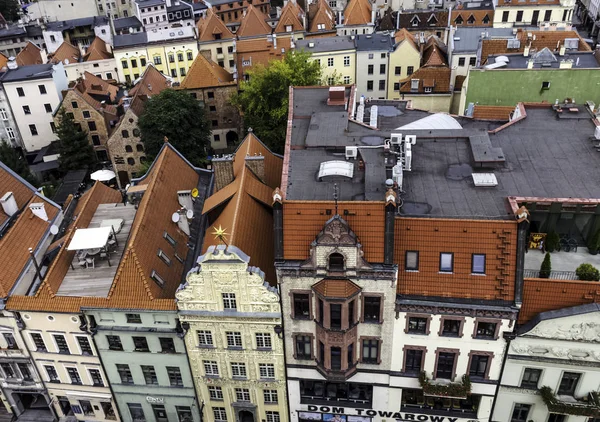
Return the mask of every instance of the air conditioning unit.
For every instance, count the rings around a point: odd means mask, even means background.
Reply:
[[[346,159],[357,159],[358,152],[358,148],[354,146],[347,146],[346,145],[345,154]]]
[[[405,138],[405,143],[408,144],[415,145],[416,143],[416,139],[417,139],[416,135],[406,135]]]
[[[402,134],[398,133],[394,134],[393,132],[391,135],[391,143],[395,145],[399,145],[402,141]]]

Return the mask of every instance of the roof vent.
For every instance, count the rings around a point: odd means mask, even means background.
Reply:
[[[309,42],[308,45],[309,48],[314,48],[315,46],[314,42]]]
[[[564,41],[564,45],[566,49],[578,49],[579,39],[577,38],[566,38]]]
[[[8,61],[7,64],[8,69],[13,70],[17,69],[18,67],[18,65],[15,58],[11,56]]]
[[[33,203],[29,205],[29,207],[33,214],[44,221],[48,222],[48,218],[44,205],[44,203]]]
[[[350,162],[334,160],[321,163],[318,175],[319,182],[323,177],[332,176],[341,176],[351,178],[353,177],[354,165]]]
[[[4,213],[10,216],[14,215],[18,210],[18,206],[17,205],[16,200],[12,192],[7,192],[0,200]]]
[[[345,91],[346,87],[342,86],[329,87],[329,94],[327,102],[328,105],[346,105]]]
[[[497,186],[498,182],[494,173],[472,173],[472,177],[474,182],[474,185],[478,187],[492,187]]]
[[[518,39],[508,39],[507,42],[507,48],[510,49],[519,49],[520,47],[520,40]]]

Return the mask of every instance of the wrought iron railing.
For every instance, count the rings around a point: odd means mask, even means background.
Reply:
[[[557,280],[577,280],[579,279],[574,271],[551,271],[550,276],[545,278]],[[534,270],[524,269],[524,278],[540,278],[540,270]]]

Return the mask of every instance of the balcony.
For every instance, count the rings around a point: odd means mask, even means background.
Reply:
[[[550,253],[551,265],[552,270],[548,278],[555,280],[579,280],[575,271],[580,264],[587,263],[600,270],[600,254],[595,255],[591,255],[586,247],[580,245],[576,251],[565,252],[564,250]],[[538,250],[529,250],[525,255],[524,278],[539,278],[540,270],[545,254]]]
[[[419,376],[419,382],[423,390],[423,394],[426,396],[460,399],[467,398],[471,390],[471,382],[469,377],[467,374],[463,375],[460,383],[453,383],[448,380],[429,380],[423,371]]]
[[[0,351],[0,358],[25,358],[26,356],[23,352],[23,351],[17,348],[1,348]]]
[[[556,396],[550,387],[545,386],[540,389],[540,393],[544,402],[548,408],[549,412],[556,413],[589,417],[592,418],[596,418],[600,417],[600,398],[598,392],[590,392],[587,397],[579,398],[568,396]]]

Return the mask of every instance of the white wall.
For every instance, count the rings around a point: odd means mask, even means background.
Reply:
[[[376,51],[372,52],[362,51],[357,51],[356,84],[356,94],[358,99],[362,94],[367,98],[372,97],[376,99],[380,98],[385,99],[387,96],[387,82],[389,69],[388,56],[386,51]],[[373,81],[373,90],[367,90],[367,81]],[[385,81],[384,89],[379,90],[379,81],[381,80]],[[385,63],[385,73],[380,74],[380,65]],[[368,74],[368,66],[373,64],[373,74]],[[384,54],[385,58],[381,58],[382,54]],[[372,58],[368,57],[372,54]]]
[[[36,2],[31,2],[27,10],[30,18],[34,20],[40,18],[45,18],[49,21],[67,20],[79,18],[97,16],[96,0],[39,0]]]
[[[84,62],[65,65],[64,67],[67,74],[67,78],[69,82],[75,81],[87,71],[106,80],[109,79],[115,79],[119,82],[125,81],[120,79],[118,70],[114,70],[117,66],[116,60],[113,58],[104,60],[89,62]]]
[[[61,31],[56,31],[44,30],[43,33],[44,40],[48,54],[53,54],[64,41],[64,38]]]

